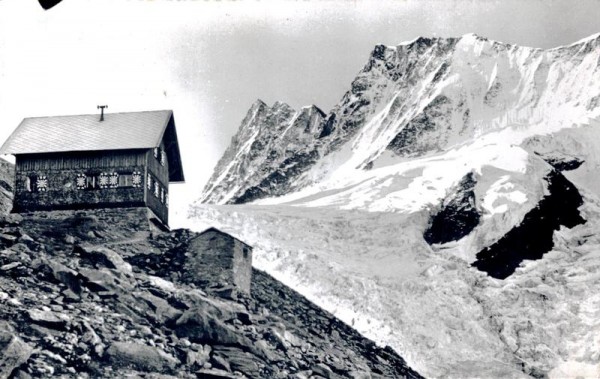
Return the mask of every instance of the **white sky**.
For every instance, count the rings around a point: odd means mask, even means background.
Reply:
[[[297,108],[314,103],[326,112],[340,99],[376,43],[395,45],[418,36],[458,36],[472,32],[499,41],[544,48],[567,44],[600,31],[600,2],[595,0],[561,1],[328,1],[269,1],[65,0],[49,11],[43,11],[36,0],[0,0],[0,140],[4,141],[24,117],[71,114],[97,113],[96,104],[109,104],[108,112],[165,109],[174,109],[187,184],[170,187],[175,221],[185,213],[185,204],[196,198],[252,102],[259,98],[270,104],[279,99]]]

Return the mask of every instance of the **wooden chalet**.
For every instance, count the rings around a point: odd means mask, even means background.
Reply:
[[[84,209],[126,207],[148,207],[163,224],[168,225],[169,183],[184,181],[184,177],[173,114],[171,110],[156,111],[66,116],[25,118],[0,149],[0,154],[11,154],[16,156],[15,175],[15,194],[12,212],[25,212],[47,210]]]

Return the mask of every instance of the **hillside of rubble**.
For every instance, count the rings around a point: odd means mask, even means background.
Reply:
[[[0,378],[60,377],[219,378],[419,378],[392,349],[378,347],[348,326],[263,272],[254,269],[251,296],[245,295],[227,283],[214,283],[202,289],[183,281],[184,263],[189,252],[187,242],[194,233],[183,229],[170,232],[152,232],[142,229],[143,223],[121,210],[98,210],[82,212],[40,212],[23,216],[14,214],[2,216],[0,225]]]

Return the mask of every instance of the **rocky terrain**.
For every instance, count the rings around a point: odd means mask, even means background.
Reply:
[[[227,283],[214,283],[202,289],[181,279],[187,252],[187,242],[193,233],[188,230],[165,232],[149,232],[122,210],[99,210],[82,212],[41,212],[22,216],[13,214],[2,216],[0,224],[0,378],[62,377],[207,378],[419,378],[391,348],[380,348],[337,319],[263,272],[255,270],[251,296],[245,296]]]

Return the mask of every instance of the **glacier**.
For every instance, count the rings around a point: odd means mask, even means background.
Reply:
[[[198,230],[214,225],[254,245],[254,267],[268,272],[379,344],[392,346],[415,370],[428,377],[464,378],[469,377],[539,377],[546,375],[552,378],[577,377],[596,378],[600,371],[600,237],[597,232],[600,203],[587,200],[584,210],[587,219],[594,221],[570,230],[565,228],[554,234],[555,247],[540,260],[526,262],[506,280],[494,279],[474,268],[451,245],[434,252],[421,238],[427,220],[423,214],[405,215],[395,213],[286,206],[226,205],[198,205],[193,208],[189,226]]]

